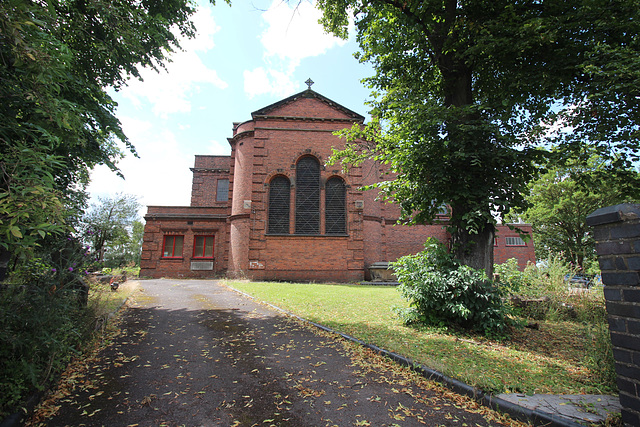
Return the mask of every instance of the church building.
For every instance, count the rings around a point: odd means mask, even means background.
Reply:
[[[326,165],[334,147],[342,147],[345,141],[334,135],[336,131],[364,123],[364,117],[312,90],[309,85],[309,89],[253,112],[250,120],[233,124],[233,134],[228,140],[231,147],[231,156],[196,155],[194,165],[190,207],[148,206],[141,260],[140,277],[187,277],[200,278],[225,276],[264,280],[335,282],[356,282],[375,278],[374,267],[396,260],[400,256],[420,252],[428,236],[447,241],[449,237],[445,229],[446,211],[440,219],[443,224],[414,226],[397,225],[400,207],[376,199],[375,190],[363,191],[362,187],[384,179],[385,167],[373,160],[343,172],[341,165]],[[526,242],[505,226],[499,226],[495,242],[495,262],[500,263],[509,258],[517,258],[521,268],[535,260],[532,239]],[[519,224],[519,228],[530,231],[530,226]]]

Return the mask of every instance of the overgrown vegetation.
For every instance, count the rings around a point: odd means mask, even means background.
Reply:
[[[400,283],[399,290],[403,297],[409,301],[410,309],[400,309],[399,313],[405,324],[420,323],[436,326],[454,325],[495,337],[504,337],[513,323],[508,306],[503,303],[502,299],[505,294],[502,288],[497,287],[489,280],[484,272],[460,264],[440,241],[430,237],[425,244],[425,250],[417,254],[402,257],[391,264]]]
[[[550,257],[537,265],[528,265],[523,272],[518,270],[516,259],[511,259],[495,268],[501,283],[511,289],[510,302],[516,314],[524,318],[538,321],[570,323],[578,328],[586,341],[584,363],[598,381],[607,387],[615,389],[616,376],[611,342],[609,334],[603,287],[596,279],[587,287],[572,285],[570,279],[577,271],[559,254],[551,254]]]
[[[81,352],[83,347],[101,330],[106,321],[107,313],[117,309],[127,294],[126,289],[114,293],[108,285],[92,280],[85,268],[93,261],[85,248],[72,237],[62,239],[50,238],[46,247],[50,250],[43,253],[35,252],[37,256],[21,264],[0,288],[0,380],[0,419],[24,405],[26,400],[35,393],[44,389],[51,380],[65,368],[70,359]]]
[[[82,349],[106,323],[105,314],[117,309],[126,297],[127,290],[112,291],[108,283],[99,283],[92,272],[99,274],[132,277],[138,276],[139,266],[133,261],[122,265],[112,263],[113,268],[103,268],[91,246],[85,246],[81,242],[89,239],[68,234],[47,234],[35,245],[13,260],[8,278],[0,284],[0,394],[0,419],[24,404],[26,399],[44,388],[55,375],[65,368],[70,359],[79,353]]]

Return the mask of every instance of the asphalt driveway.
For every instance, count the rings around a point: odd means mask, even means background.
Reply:
[[[123,315],[120,334],[95,359],[86,361],[86,366],[60,390],[34,423],[52,426],[386,426],[482,426],[501,425],[495,413],[423,379],[368,351],[359,348],[343,339],[281,314],[233,291],[214,280],[141,280],[142,291]]]

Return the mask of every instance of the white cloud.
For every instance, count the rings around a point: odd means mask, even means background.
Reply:
[[[259,67],[251,71],[244,71],[244,89],[250,98],[258,95],[267,94],[273,94],[279,96],[285,96],[289,95],[295,91],[296,85],[291,78],[291,74],[273,69],[266,69],[263,67]]]
[[[152,205],[168,205],[187,206],[190,202],[191,173],[189,168],[193,165],[193,154],[187,152],[178,143],[174,134],[166,129],[157,129],[152,123],[130,118],[122,118],[122,122],[124,131],[135,145],[140,158],[128,154],[118,165],[125,177],[124,181],[105,166],[101,166],[94,169],[91,174],[91,183],[88,189],[93,198],[121,193],[136,195],[143,206]]]
[[[210,6],[199,6],[193,17],[198,33],[194,39],[181,39],[180,43],[184,50],[175,52],[171,56],[171,62],[166,64],[167,71],[161,70],[159,74],[152,70],[146,69],[140,70],[143,81],[131,80],[128,86],[121,91],[122,96],[131,100],[134,105],[140,107],[145,99],[151,103],[153,113],[163,118],[173,113],[187,113],[191,111],[191,95],[200,91],[203,86],[210,85],[220,89],[226,88],[227,84],[218,75],[216,70],[208,68],[201,60],[199,53],[205,53],[214,47],[214,35],[220,28],[214,20]]]
[[[245,91],[249,97],[264,94],[270,94],[281,96],[290,94],[298,87],[299,83],[294,83],[292,77],[301,60],[323,54],[333,47],[344,45],[347,41],[335,37],[326,33],[318,21],[321,16],[321,12],[313,6],[312,2],[303,1],[291,4],[278,0],[274,0],[268,10],[261,15],[267,27],[259,38],[264,48],[264,57],[265,67],[258,67],[251,71],[244,71]]]
[[[297,66],[300,60],[308,57],[317,56],[324,53],[332,47],[345,45],[346,41],[327,34],[318,22],[323,14],[309,2],[298,2],[294,6],[279,0],[274,0],[270,8],[262,15],[268,27],[261,37],[261,41],[265,49],[265,56],[270,57],[277,57],[291,62]]]

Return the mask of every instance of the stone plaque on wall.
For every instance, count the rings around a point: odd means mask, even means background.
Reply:
[[[191,264],[191,270],[194,271],[209,270],[213,270],[213,265],[214,265],[213,261],[192,261]]]

